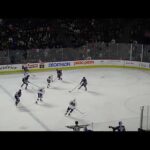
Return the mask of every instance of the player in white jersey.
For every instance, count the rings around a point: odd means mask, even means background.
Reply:
[[[28,72],[24,72],[24,77],[26,77],[30,74]]]
[[[70,115],[76,107],[77,106],[76,99],[75,99],[69,103],[69,107],[68,107],[66,112],[65,115],[68,115],[66,114]]]
[[[53,75],[50,75],[47,79],[47,84],[48,82],[47,88],[51,87],[50,86],[50,83],[53,82]]]
[[[42,99],[45,92],[44,88],[40,88],[38,91],[38,97],[36,103],[37,105],[38,103],[38,101],[44,101]]]

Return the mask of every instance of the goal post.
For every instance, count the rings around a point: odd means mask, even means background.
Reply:
[[[150,106],[148,105],[146,106],[141,106],[140,112],[141,110],[140,115],[140,128],[141,130],[150,131]]]
[[[143,127],[143,116],[144,106],[141,106],[141,110],[140,119],[140,129],[144,128]]]

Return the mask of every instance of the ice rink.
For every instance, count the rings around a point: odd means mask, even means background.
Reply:
[[[29,84],[28,90],[23,90],[20,105],[15,106],[14,94],[19,90],[22,83],[23,74],[7,75],[0,75],[0,131],[73,131],[65,127],[67,125],[74,125],[75,120],[79,121],[79,124],[90,124],[89,129],[93,129],[95,131],[112,131],[107,127],[110,125],[114,126],[118,125],[118,121],[122,120],[122,121],[125,126],[127,131],[135,131],[139,128],[140,122],[140,105],[150,105],[150,72],[138,70],[121,68],[122,69],[112,68],[99,68],[95,69],[84,69],[63,71],[63,81],[56,80],[56,81],[52,83],[49,89],[46,88],[47,84],[46,78],[51,74],[55,75],[54,76],[54,80],[56,77],[56,71],[52,71],[40,73],[33,73],[29,79],[29,81],[40,87],[45,86],[45,94],[43,98],[44,102],[42,102],[37,105],[35,102],[37,98],[37,87],[33,85]],[[77,107],[82,113],[75,110],[69,118],[64,115],[69,103],[75,97],[77,101]],[[70,93],[68,92],[81,82],[82,77],[86,77],[88,82],[88,86],[87,84],[88,91],[84,91],[84,87],[79,90],[77,89]]]

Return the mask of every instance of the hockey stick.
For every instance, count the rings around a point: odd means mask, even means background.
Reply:
[[[40,87],[34,84],[34,83],[28,82],[38,88],[40,88]]]
[[[79,109],[75,108],[79,113],[84,114],[86,113],[81,112]]]
[[[52,81],[52,82],[56,81],[57,77]]]
[[[77,88],[80,84],[79,84],[73,88],[73,89],[69,91],[67,92],[71,92]]]
[[[34,74],[29,74],[33,77],[36,77],[36,75]]]

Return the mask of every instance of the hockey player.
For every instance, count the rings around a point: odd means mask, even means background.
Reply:
[[[125,126],[121,124],[123,123],[120,121],[119,122],[119,126],[114,127],[110,126],[108,127],[111,128],[112,128],[115,133],[116,129],[118,132],[122,132],[126,131]]]
[[[78,121],[75,121],[75,125],[69,126],[65,126],[68,128],[73,129],[73,131],[80,131],[81,128],[84,128],[89,125],[78,125]]]
[[[68,107],[66,112],[65,115],[67,115],[67,113],[70,117],[70,115],[76,107],[77,106],[75,98],[74,100],[70,102],[69,107]]]
[[[50,75],[51,79],[51,82],[54,82],[54,78],[52,74]]]
[[[80,126],[78,125],[78,121],[75,121],[75,125],[73,126],[65,126],[68,128],[73,129],[73,131],[80,131]]]
[[[24,72],[24,77],[26,77],[30,74],[28,72]]]
[[[80,83],[80,87],[77,89],[80,89],[83,85],[85,87],[85,91],[87,91],[87,86],[86,88],[87,84],[87,79],[84,77],[83,77]]]
[[[38,103],[39,99],[41,101],[44,101],[42,99],[45,92],[44,88],[40,88],[38,91],[38,97],[36,103],[37,105]]]
[[[62,70],[56,69],[57,73],[57,76],[58,80],[62,80]]]
[[[27,65],[23,66],[22,65],[22,69],[24,70],[24,73],[28,72],[29,70],[27,66]]]
[[[47,84],[48,82],[47,88],[51,87],[50,86],[50,83],[53,82],[53,75],[50,75],[47,79]]]
[[[20,98],[22,94],[21,89],[17,92],[16,91],[15,98],[16,101],[15,104],[17,106],[20,101]]]
[[[23,84],[21,86],[22,88],[25,83],[26,87],[25,88],[26,90],[29,82],[28,80],[30,76],[31,75],[29,75],[25,76],[22,80]]]

